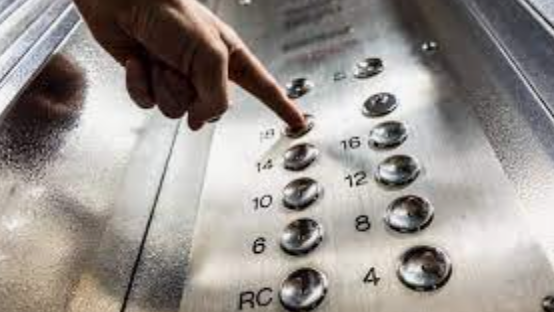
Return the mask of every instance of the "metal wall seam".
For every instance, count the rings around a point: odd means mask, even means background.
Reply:
[[[56,50],[76,27],[80,21],[80,17],[77,11],[71,3],[66,3],[66,5],[56,17],[54,20],[49,20],[49,27],[42,32],[27,48],[19,50],[19,56],[14,52],[6,51],[12,55],[6,56],[4,55],[0,56],[0,83],[0,117],[6,109],[46,61]],[[10,60],[8,64],[4,65],[7,58]]]

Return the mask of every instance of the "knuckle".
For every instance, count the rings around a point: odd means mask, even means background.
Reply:
[[[210,44],[207,48],[207,54],[206,54],[210,62],[213,62],[216,66],[221,66],[227,63],[228,57],[228,52],[225,47],[219,44]]]

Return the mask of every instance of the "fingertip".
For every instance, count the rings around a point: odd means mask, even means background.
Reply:
[[[204,123],[200,121],[189,117],[188,122],[189,128],[193,131],[195,132],[201,129],[204,124]]]
[[[193,131],[197,131],[201,129],[204,123],[204,121],[203,120],[199,118],[198,113],[195,109],[197,105],[198,104],[195,104],[189,113],[187,119],[189,128]]]
[[[150,95],[150,81],[146,66],[138,59],[133,57],[126,60],[125,64],[126,74],[126,84],[128,92],[132,100],[140,107],[146,109],[152,108],[155,104],[154,98]]]
[[[303,128],[307,126],[307,121],[305,115],[298,109],[296,105],[292,104],[289,104],[290,111],[287,114],[284,120],[291,128]]]

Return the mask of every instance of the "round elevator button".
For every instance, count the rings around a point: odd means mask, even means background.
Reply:
[[[432,291],[438,289],[447,283],[451,275],[452,269],[452,265],[449,256],[439,248],[427,246],[419,246],[410,249],[402,255],[399,263],[397,274],[401,282],[408,287],[417,291]]]
[[[393,94],[387,93],[378,93],[370,97],[364,102],[362,111],[365,116],[370,117],[378,117],[386,115],[390,113],[396,109],[398,105],[397,99]]]
[[[387,158],[378,165],[375,177],[378,182],[387,187],[402,187],[407,185],[414,181],[419,175],[421,171],[421,166],[417,160],[407,155],[396,155]]]
[[[284,159],[284,165],[285,169],[293,171],[299,171],[304,169],[311,165],[317,158],[319,154],[318,149],[314,145],[306,143],[302,143],[294,146],[290,148],[285,152]]]
[[[293,210],[302,210],[308,207],[312,204],[317,201],[320,196],[322,192],[322,189],[318,183],[314,180],[310,178],[300,178],[291,182],[285,187],[283,197],[283,202],[286,207]]]
[[[379,74],[384,71],[384,66],[383,61],[379,58],[367,58],[357,63],[354,73],[354,76],[359,79],[366,79],[375,76]]]
[[[290,82],[286,85],[287,95],[290,99],[297,99],[303,96],[309,92],[310,92],[314,85],[311,81],[306,78],[295,78]]]
[[[384,123],[379,124],[372,129],[369,134],[369,142],[371,146],[377,149],[389,149],[400,146],[408,137],[408,132],[407,128],[403,123],[395,121],[382,122]]]
[[[281,248],[290,255],[298,256],[307,254],[316,249],[320,244],[322,242],[324,233],[323,228],[319,223],[312,219],[304,218],[295,221],[289,224],[285,229],[281,237]]]
[[[385,217],[385,222],[389,228],[402,233],[412,233],[420,231],[427,227],[432,221],[434,214],[434,210],[430,203],[424,199],[418,196],[408,195],[394,200],[388,207]]]
[[[309,268],[303,268],[291,273],[282,283],[279,295],[281,303],[288,311],[295,312],[305,312],[314,310],[322,303],[326,296],[328,287],[328,282],[326,276],[321,272],[317,270]]]
[[[542,307],[544,312],[554,312],[554,296],[548,295],[550,296],[544,297],[542,303]]]
[[[293,128],[287,127],[284,132],[287,137],[292,138],[299,138],[305,135],[311,131],[315,125],[313,116],[309,114],[303,114],[306,119],[306,126],[302,128]]]

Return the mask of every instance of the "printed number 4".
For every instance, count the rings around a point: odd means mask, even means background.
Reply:
[[[375,286],[377,286],[381,279],[377,274],[376,270],[373,266],[366,274],[363,281],[366,284],[372,284]]]

